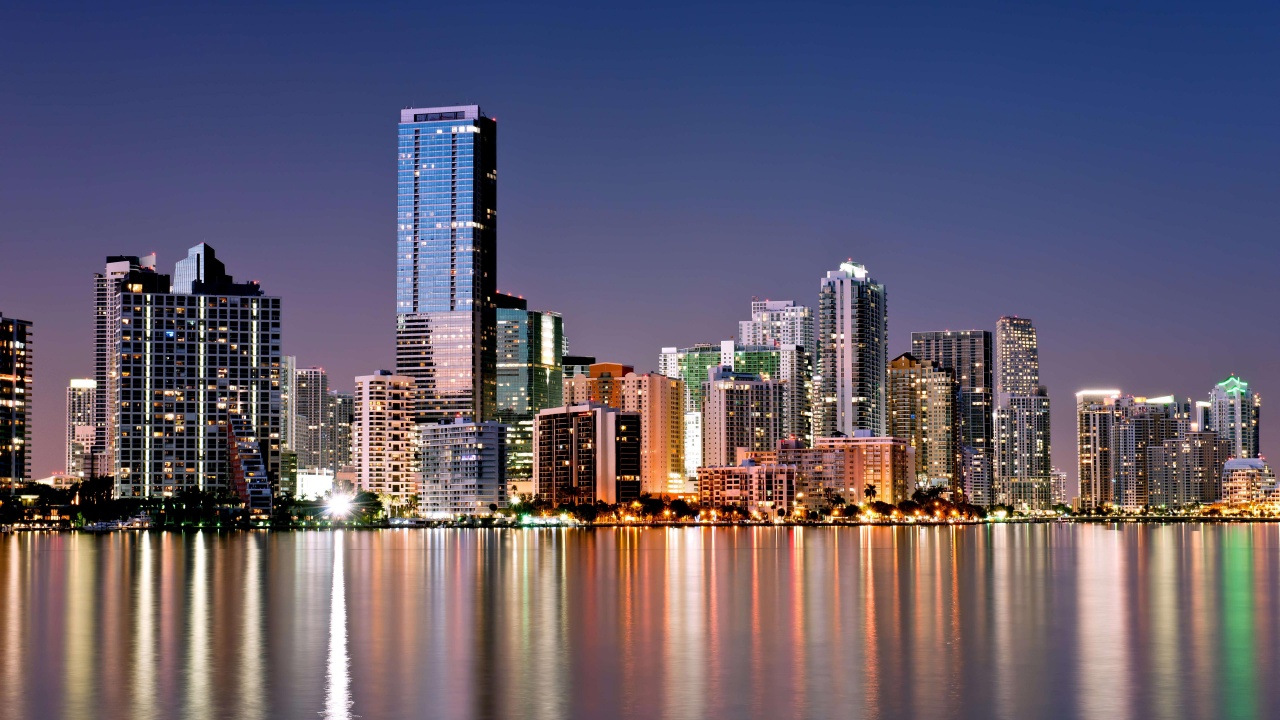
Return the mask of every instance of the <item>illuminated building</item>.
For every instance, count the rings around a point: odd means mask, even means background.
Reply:
[[[528,481],[533,475],[533,424],[535,415],[544,409],[562,404],[564,382],[563,359],[563,321],[558,313],[528,310],[524,299],[502,294],[497,294],[497,419],[507,425],[505,460],[507,464],[506,476],[509,481]]]
[[[414,378],[418,388],[416,416],[420,422],[431,423],[455,417],[468,417],[483,421],[493,418],[496,408],[496,237],[497,215],[496,121],[485,116],[477,105],[402,109],[398,131],[397,253],[396,309],[397,313],[396,373]]]
[[[954,374],[956,388],[956,485],[972,503],[983,505],[992,503],[992,477],[994,473],[994,408],[992,332],[983,330],[915,332],[911,334],[912,354],[922,362],[932,362]]]
[[[771,450],[782,437],[782,415],[785,389],[783,383],[775,380],[765,380],[751,374],[734,372],[721,367],[712,370],[703,388],[702,466],[726,466],[734,464],[738,447],[752,451]]]
[[[477,423],[459,418],[450,423],[421,425],[422,464],[419,494],[419,512],[428,516],[453,515],[490,515],[494,508],[506,508],[508,495],[504,479],[505,466],[506,426],[496,422]]]
[[[906,439],[871,435],[870,431],[859,430],[851,437],[816,438],[814,447],[809,452],[842,451],[848,455],[847,464],[848,472],[830,477],[839,484],[828,488],[840,493],[850,502],[862,503],[871,500],[896,504],[909,499],[916,488],[916,465],[913,448]],[[779,462],[786,462],[794,456],[791,452],[779,449]],[[865,493],[868,486],[875,489],[874,497],[868,498]]]
[[[413,378],[381,370],[371,375],[356,377],[352,429],[352,458],[356,475],[356,485],[359,490],[374,492],[391,497],[395,503],[406,504],[410,496],[416,493],[419,477],[417,457],[417,431],[414,417],[416,385]]]
[[[684,470],[687,477],[695,477],[698,466],[702,464],[703,443],[702,438],[703,418],[702,413],[703,389],[712,368],[731,363],[723,358],[722,352],[724,344],[717,346],[703,343],[687,348],[663,347],[659,359],[659,373],[665,376],[678,379],[684,383]]]
[[[954,486],[957,479],[956,419],[955,415],[956,385],[952,371],[940,367],[936,362],[919,360],[910,353],[904,353],[891,362],[889,368],[889,436],[906,439],[914,449],[916,464],[916,484],[923,486],[933,485]]]
[[[1207,422],[1202,428],[1215,431],[1228,445],[1233,458],[1254,458],[1259,456],[1260,418],[1261,401],[1258,394],[1250,392],[1248,383],[1233,375],[1214,386],[1210,393]]]
[[[328,425],[328,416],[330,397],[327,374],[321,367],[297,368],[293,358],[289,357],[285,374],[289,377],[287,401],[281,403],[284,409],[285,447],[296,455],[298,468],[300,472],[310,473],[323,469],[332,469],[332,451],[330,445],[333,435]]]
[[[797,475],[795,468],[789,465],[769,463],[758,463],[750,458],[737,465],[708,467],[699,467],[697,472],[699,504],[705,508],[739,507],[750,513],[787,514],[794,508]]]
[[[1177,438],[1147,448],[1146,456],[1150,506],[1174,508],[1218,501],[1222,490],[1222,472],[1229,455],[1229,443],[1210,431],[1190,431]]]
[[[1110,504],[1114,498],[1111,470],[1112,466],[1112,429],[1115,417],[1114,400],[1120,396],[1120,390],[1103,390],[1085,390],[1076,393],[1077,403],[1077,443],[1079,470],[1080,505],[1084,508],[1095,508]]]
[[[622,400],[622,378],[635,371],[632,366],[619,363],[597,362],[589,366],[587,374],[578,374],[564,378],[563,385],[562,400],[564,404],[596,403],[620,409]]]
[[[1077,492],[1068,486],[1068,473],[1057,468],[1054,468],[1051,473],[1051,500],[1054,505],[1070,505],[1075,497]]]
[[[1271,468],[1260,458],[1233,458],[1225,462],[1221,474],[1221,485],[1220,500],[1230,505],[1246,505],[1265,501],[1275,501],[1277,488],[1275,475]]]
[[[835,271],[829,271],[820,283],[815,360],[813,431],[814,436],[853,435],[856,430],[870,430],[873,435],[882,436],[887,433],[887,351],[886,288],[872,279],[863,265],[847,260]]]
[[[354,416],[354,395],[350,392],[330,390],[326,402],[326,425],[329,435],[327,446],[328,453],[324,466],[335,475],[340,471],[352,465],[352,431]]]
[[[545,409],[536,415],[534,429],[534,486],[538,497],[554,505],[602,502],[610,504],[631,502],[639,497],[641,486],[640,416],[636,414],[593,403],[585,403]]]
[[[1019,510],[1046,510],[1051,503],[1051,472],[1050,402],[1046,389],[1040,382],[1037,332],[1030,319],[1006,316],[997,321],[994,357],[995,409],[993,415],[996,427],[993,499]]]
[[[175,267],[178,283],[146,266],[134,267],[120,277],[108,314],[113,326],[105,332],[115,347],[108,372],[111,438],[116,494],[121,497],[155,497],[192,489],[211,491],[230,489],[231,461],[227,426],[235,416],[243,422],[238,437],[256,443],[264,474],[273,479],[278,477],[281,427],[280,378],[280,298],[265,297],[257,282],[236,283],[208,245],[199,244]]]
[[[107,256],[103,273],[95,273],[95,369],[96,395],[94,406],[96,415],[94,452],[104,458],[99,474],[111,474],[114,469],[117,408],[115,404],[119,389],[118,385],[116,353],[121,326],[120,281],[129,272],[154,272],[156,265],[155,253],[145,256]]]
[[[66,392],[65,474],[82,478],[91,477],[94,470],[92,457],[97,437],[95,402],[97,393],[96,382],[92,379],[71,379]]]
[[[786,345],[798,346],[811,354],[814,347],[814,322],[811,308],[797,305],[792,301],[772,301],[753,298],[751,305],[751,319],[739,322],[738,344],[745,347],[780,347]]]
[[[30,321],[8,318],[0,314],[0,489],[11,489],[17,484],[31,481],[31,423],[30,419],[33,375],[33,327]]]
[[[684,470],[684,415],[683,411],[684,389],[682,381],[655,373],[640,375],[629,373],[622,378],[621,409],[639,415],[641,431],[641,491],[656,495],[683,492],[685,479]]]

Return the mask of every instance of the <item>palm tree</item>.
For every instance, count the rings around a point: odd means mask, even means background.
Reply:
[[[867,497],[868,501],[874,501],[877,491],[874,485],[868,485],[864,491],[864,495]]]

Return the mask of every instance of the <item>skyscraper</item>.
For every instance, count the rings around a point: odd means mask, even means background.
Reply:
[[[141,265],[120,276],[109,316],[113,324],[106,332],[114,346],[107,374],[111,388],[109,422],[117,496],[150,497],[192,489],[216,491],[229,488],[230,461],[238,443],[257,443],[266,474],[274,478],[278,472],[280,448],[280,299],[264,296],[258,283],[236,283],[215,258],[212,248],[201,244],[179,265],[184,278],[181,288],[191,292],[175,292],[168,276]],[[227,427],[234,416],[242,421],[233,443]]]
[[[933,362],[953,373],[956,383],[956,459],[957,471],[955,489],[963,490],[971,503],[986,504],[992,502],[991,485],[994,474],[994,409],[992,332],[983,330],[915,332],[911,334],[912,354],[922,362]]]
[[[953,488],[957,475],[956,420],[955,415],[956,385],[952,371],[939,367],[936,362],[919,360],[910,353],[904,353],[891,362],[889,368],[889,435],[907,440],[915,450],[915,484],[920,486],[937,485]]]
[[[876,437],[887,433],[887,332],[885,287],[872,279],[863,265],[846,260],[836,271],[829,271],[821,281],[817,319],[814,419],[814,437],[841,435],[852,436],[859,429],[870,430]]]
[[[640,417],[636,414],[592,403],[544,409],[535,419],[535,489],[538,496],[553,505],[589,503],[601,501],[609,504],[631,502],[639,497],[641,484]]]
[[[1112,464],[1112,431],[1115,417],[1114,404],[1121,392],[1117,389],[1085,390],[1076,393],[1077,421],[1077,442],[1079,473],[1079,495],[1081,508],[1096,508],[1113,502],[1114,494],[1111,472]]]
[[[739,447],[751,451],[771,451],[782,437],[782,413],[784,402],[784,385],[778,381],[762,379],[755,375],[735,372],[722,367],[713,370],[703,389],[703,442],[701,466],[727,466],[737,464],[736,452]]]
[[[1208,420],[1208,426],[1204,428],[1216,432],[1219,438],[1227,442],[1232,458],[1259,458],[1260,407],[1261,403],[1259,394],[1250,392],[1248,383],[1233,375],[1216,385],[1210,392]]]
[[[31,403],[34,359],[32,322],[5,317],[0,313],[0,489],[11,489],[17,484],[31,481]]]
[[[328,448],[329,452],[325,467],[329,468],[336,474],[340,470],[352,465],[352,427],[354,415],[354,394],[350,392],[329,390],[326,413],[326,424],[329,434]]]
[[[96,383],[93,379],[72,379],[68,385],[66,399],[66,426],[65,473],[84,478],[88,477],[87,471],[93,471],[92,463],[93,450],[96,439],[95,413]]]
[[[997,430],[994,499],[1021,509],[1046,510],[1052,502],[1051,484],[1052,478],[1050,423],[1050,401],[1045,387],[1040,384],[1037,333],[1030,319],[1007,316],[998,319],[995,340],[995,414]]]
[[[297,468],[304,473],[330,468],[331,454],[330,448],[331,434],[327,424],[327,413],[329,401],[328,376],[322,368],[295,368],[289,407],[289,424],[292,428],[292,446],[288,448],[297,454]]]
[[[659,373],[682,381],[684,385],[684,459],[686,477],[696,477],[698,467],[702,464],[702,393],[711,369],[726,363],[722,355],[723,343],[719,346],[703,343],[686,348],[662,347],[659,359]]]
[[[107,458],[106,464],[114,465],[115,421],[118,409],[113,404],[117,395],[116,352],[121,327],[120,280],[127,274],[134,271],[155,271],[157,257],[153,253],[146,256],[107,256],[103,273],[95,273],[95,368],[96,396],[94,404],[95,412],[95,451]],[[99,473],[108,474],[114,470],[104,467]]]
[[[524,481],[533,477],[533,419],[540,410],[561,404],[564,383],[563,360],[563,321],[558,313],[528,310],[525,299],[499,293],[497,299],[497,418],[508,427],[505,436],[506,479],[513,481]]]
[[[784,345],[801,346],[808,354],[814,351],[814,322],[811,308],[797,305],[792,301],[772,301],[753,298],[751,304],[751,319],[739,322],[738,341],[740,345],[750,347],[776,347]]]
[[[397,374],[413,377],[417,386],[417,419],[423,423],[456,417],[467,417],[484,422],[496,413],[496,238],[497,216],[496,122],[483,114],[477,105],[402,109],[398,132],[397,272]]]
[[[622,378],[621,410],[639,415],[641,432],[641,490],[655,495],[683,492],[685,479],[684,470],[683,410],[684,390],[681,380],[654,373],[641,375],[630,373]]]

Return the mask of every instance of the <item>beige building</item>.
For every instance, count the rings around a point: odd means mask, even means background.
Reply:
[[[735,372],[719,367],[711,370],[708,381],[704,383],[702,428],[703,448],[702,466],[711,467],[733,465],[738,448],[745,448],[750,451],[772,450],[783,436],[784,383],[773,380],[763,380],[754,375]]]
[[[355,395],[352,428],[352,460],[356,471],[355,483],[358,490],[375,492],[390,497],[392,501],[402,503],[417,492],[418,479],[417,444],[417,430],[415,422],[415,382],[412,377],[393,374],[382,369],[373,375],[355,377]]]
[[[848,503],[862,504],[872,500],[896,504],[910,498],[916,487],[914,450],[905,439],[873,436],[867,431],[858,431],[854,437],[817,438],[812,449],[791,441],[782,441],[773,454],[755,453],[750,456],[758,460],[768,459],[796,469],[798,485],[807,488],[806,492],[821,492],[842,497]],[[869,497],[865,492],[869,486],[875,488],[874,497]]]
[[[891,361],[889,368],[889,435],[907,440],[915,451],[917,485],[939,484],[957,488],[956,464],[958,457],[955,408],[956,386],[953,373],[934,362],[920,360],[908,352]]]
[[[698,467],[699,504],[705,507],[744,507],[750,512],[758,512],[775,515],[780,511],[790,512],[794,507],[797,473],[795,468],[788,465],[758,462],[747,458],[738,466]]]
[[[621,381],[621,410],[637,413],[640,417],[641,435],[641,492],[654,494],[681,493],[684,489],[684,420],[683,416],[684,386],[682,381],[657,374],[639,375],[630,372]]]

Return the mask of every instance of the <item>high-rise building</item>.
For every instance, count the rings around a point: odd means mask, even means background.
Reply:
[[[390,497],[392,504],[405,505],[418,490],[419,470],[417,459],[417,431],[414,418],[415,382],[413,378],[394,374],[386,370],[379,370],[373,374],[355,377],[355,386],[352,431],[352,451],[357,489]]]
[[[1041,510],[1050,507],[1052,477],[1050,423],[1050,402],[1046,388],[1040,384],[1037,335],[1035,327],[1029,319],[1005,315],[998,320],[995,338],[995,396],[996,454],[994,499],[1021,509]]]
[[[799,346],[809,353],[814,351],[814,322],[811,308],[797,305],[792,301],[772,301],[753,298],[751,305],[751,319],[739,322],[738,343],[746,347],[779,347],[785,345]]]
[[[321,368],[295,368],[293,375],[287,425],[291,428],[291,443],[288,449],[297,454],[297,466],[300,472],[312,472],[323,469],[331,469],[332,455],[330,447],[332,433],[327,424],[330,399],[327,373]]]
[[[1188,431],[1180,437],[1147,448],[1146,455],[1149,495],[1148,504],[1152,507],[1175,508],[1218,501],[1221,497],[1223,468],[1229,457],[1229,442],[1220,438],[1213,431]]]
[[[591,364],[586,375],[578,374],[563,378],[562,403],[569,404],[596,403],[620,409],[622,401],[622,381],[625,376],[635,372],[632,366],[619,363],[599,362]]]
[[[34,365],[33,342],[34,336],[32,322],[5,317],[0,313],[0,489],[11,489],[17,484],[31,481],[31,438],[33,373]]]
[[[352,431],[354,416],[354,394],[350,392],[330,390],[327,399],[326,424],[329,434],[328,457],[324,465],[335,473],[352,465]]]
[[[755,451],[771,450],[782,437],[782,412],[784,404],[784,384],[776,380],[766,380],[752,374],[736,372],[720,367],[712,370],[703,390],[703,442],[701,466],[728,466],[736,464],[736,453],[739,448]]]
[[[997,483],[996,501],[1007,504],[1019,511],[1048,509],[1053,503],[1053,470],[1050,453],[1050,407],[1045,388],[1040,385],[1032,395],[1005,396],[994,414],[996,428],[995,445],[996,450],[995,475]]]
[[[120,280],[132,271],[155,271],[156,257],[154,253],[146,256],[107,256],[103,273],[95,273],[95,381],[97,386],[95,401],[95,452],[108,459],[99,474],[111,474],[114,470],[115,440],[116,434],[114,425],[118,409],[114,404],[118,391],[118,377],[114,375],[118,365],[116,353],[121,327]]]
[[[682,492],[684,488],[684,428],[683,415],[684,390],[682,381],[653,373],[641,375],[630,373],[622,378],[621,409],[639,415],[641,432],[641,491],[656,495]]]
[[[956,384],[952,370],[940,367],[936,362],[920,360],[910,353],[904,353],[891,362],[889,368],[889,436],[906,439],[914,449],[916,464],[916,484],[921,486],[938,485],[956,487],[958,476],[956,471],[957,459]]]
[[[229,488],[233,443],[229,443],[228,423],[237,416],[242,425],[236,437],[255,444],[267,477],[277,478],[280,449],[280,378],[281,360],[280,298],[266,297],[256,282],[236,283],[217,260],[211,247],[201,243],[178,266],[182,284],[175,288],[169,277],[143,265],[129,270],[117,279],[118,291],[107,294],[111,325],[104,333],[114,345],[106,375],[110,390],[108,424],[117,495],[123,497],[154,497],[191,489],[215,491]]]
[[[1115,418],[1114,404],[1121,391],[1117,389],[1085,390],[1076,393],[1077,424],[1077,451],[1079,470],[1079,490],[1080,506],[1086,508],[1096,508],[1112,503],[1114,499],[1112,476],[1112,448],[1113,426]]]
[[[1115,399],[1111,442],[1111,476],[1115,505],[1132,510],[1142,509],[1150,504],[1150,484],[1147,454],[1149,448],[1180,437],[1189,429],[1185,419],[1189,411],[1189,403],[1180,403],[1172,395],[1154,398],[1122,396]]]
[[[1051,500],[1054,505],[1069,505],[1075,497],[1076,490],[1069,487],[1068,482],[1068,474],[1064,471],[1054,467],[1051,473]]]
[[[66,397],[66,425],[65,474],[87,479],[94,471],[92,458],[96,439],[95,411],[96,381],[90,378],[84,379],[72,379],[68,385]]]
[[[477,423],[460,418],[450,423],[421,425],[422,467],[419,486],[420,512],[428,516],[461,515],[490,515],[495,508],[506,508],[508,495],[504,480],[506,440],[504,436],[508,426],[495,422]]]
[[[496,413],[496,238],[497,216],[496,122],[483,114],[477,105],[402,109],[398,131],[397,260],[397,374],[414,378],[418,387],[416,419],[429,424],[458,416],[484,421]]]
[[[784,344],[765,346],[734,346],[732,342],[722,342],[722,366],[735,372],[753,374],[764,380],[774,380],[783,384],[782,437],[795,437],[807,443],[812,443],[812,367],[810,354],[800,345]]]
[[[535,418],[535,489],[539,497],[553,505],[605,502],[609,504],[631,502],[639,497],[641,484],[640,415],[597,404],[587,403],[544,409]]]
[[[877,437],[887,433],[887,332],[885,287],[872,279],[863,265],[847,260],[835,271],[829,271],[821,281],[817,317],[813,420],[815,437],[842,435],[851,436],[859,429],[869,430]]]
[[[969,501],[978,504],[989,504],[993,501],[991,483],[994,472],[994,405],[992,332],[983,330],[912,332],[912,355],[924,362],[933,362],[953,373],[956,383],[956,458],[957,472],[955,489],[963,491]]]
[[[685,475],[691,478],[696,476],[697,469],[702,463],[702,393],[711,369],[732,362],[724,359],[722,354],[724,343],[719,346],[703,343],[687,348],[663,347],[659,359],[659,373],[682,381],[684,385],[684,441]]]
[[[497,419],[507,425],[505,457],[507,479],[513,481],[530,480],[533,472],[533,419],[539,411],[562,404],[564,380],[563,364],[563,321],[558,313],[528,310],[524,299],[502,294],[497,294]]]
[[[1227,443],[1232,457],[1239,458],[1259,458],[1260,418],[1260,396],[1250,392],[1248,383],[1233,375],[1214,386],[1210,393],[1207,425],[1201,428],[1212,430]]]

